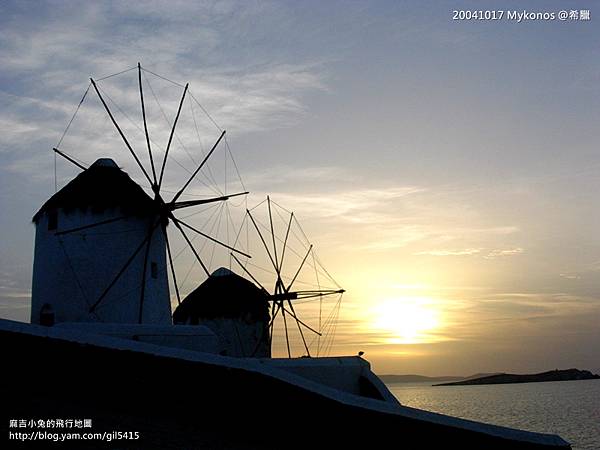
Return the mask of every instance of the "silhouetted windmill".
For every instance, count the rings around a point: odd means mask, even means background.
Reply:
[[[232,246],[216,238],[176,216],[177,211],[195,206],[219,202],[248,193],[242,185],[242,192],[212,196],[208,198],[180,201],[181,196],[203,169],[226,135],[187,89],[189,85],[182,86],[144,68],[138,62],[138,66],[101,79],[110,78],[136,69],[139,92],[139,105],[143,127],[137,125],[99,85],[97,80],[92,80],[65,132],[67,132],[88,92],[93,88],[101,104],[101,113],[106,114],[149,186],[152,197],[142,192],[130,192],[133,203],[144,204],[145,220],[132,220],[129,214],[103,216],[81,217],[76,221],[60,219],[71,226],[64,229],[38,227],[36,242],[36,261],[42,261],[34,267],[34,286],[32,322],[41,314],[56,310],[46,299],[71,298],[76,290],[83,291],[77,272],[72,278],[70,290],[60,288],[60,276],[54,268],[56,258],[38,257],[37,238],[41,247],[54,246],[54,254],[64,253],[63,264],[75,271],[61,240],[63,236],[80,235],[85,242],[87,230],[98,228],[110,236],[111,228],[123,220],[142,228],[128,243],[113,237],[100,245],[114,247],[105,259],[93,255],[78,265],[78,270],[83,271],[82,265],[87,267],[88,280],[96,277],[94,298],[85,302],[88,315],[93,314],[110,299],[137,296],[139,304],[135,317],[130,304],[126,313],[103,310],[102,320],[131,322],[164,321],[165,309],[171,311],[168,290],[167,264],[163,257],[167,253],[169,270],[177,299],[181,304],[181,294],[174,263],[178,255],[173,256],[167,226],[173,224],[208,278],[210,264],[205,264],[188,233],[193,233],[227,249],[233,261],[237,262],[243,271],[264,293],[271,306],[270,322],[265,328],[269,333],[269,344],[272,345],[276,320],[281,318],[288,356],[292,356],[288,320],[295,321],[305,354],[311,356],[310,342],[304,332],[314,333],[318,353],[332,343],[343,290],[320,263],[294,214],[267,198],[257,206],[246,210],[241,226],[252,227],[272,268],[275,279],[272,290],[267,290],[251,272],[258,265],[250,263],[249,247],[243,251],[236,248],[238,236]],[[185,150],[176,130],[186,95],[195,101],[219,130],[219,137],[181,186],[173,194],[170,200],[165,199],[164,179],[174,137]],[[142,72],[148,72],[183,89],[169,134],[162,160],[155,161],[156,145],[148,130]],[[103,158],[88,167],[60,149],[62,137],[54,151],[84,172],[47,202],[34,219],[46,214],[42,225],[50,224],[52,218],[47,213],[60,204],[55,197],[82,196],[88,186],[104,179],[99,173],[112,173],[118,182],[110,194],[120,198],[120,191],[142,189],[109,159]],[[107,103],[107,98],[144,136],[148,164],[146,168]],[[294,304],[319,301],[319,324],[312,325],[300,317]],[[338,295],[338,301],[326,320],[322,321],[322,301],[324,297]],[[156,263],[148,270],[149,257],[160,261],[158,270],[164,282],[147,284],[149,272],[156,278]],[[297,231],[305,237],[301,250],[294,249],[290,241]],[[274,223],[274,212],[280,218],[286,232],[278,236]],[[308,267],[314,270],[316,282],[306,283],[303,270]],[[261,204],[269,215],[264,224],[256,214]],[[96,274],[107,269],[113,271],[104,283]],[[146,82],[164,117],[168,121],[152,87],[146,77]],[[321,348],[322,335],[331,338],[325,346]],[[319,281],[319,274],[331,282],[326,286]],[[87,320],[73,315],[63,320]],[[309,285],[307,289],[297,288],[302,283]],[[200,134],[194,117],[194,124],[199,139]],[[71,303],[68,310],[76,310]],[[143,309],[146,300],[150,303]]]
[[[96,93],[103,107],[128,151],[148,183],[153,194],[152,207],[153,217],[143,238],[136,244],[132,253],[120,267],[116,268],[113,276],[100,293],[89,305],[89,313],[93,314],[105,300],[111,291],[139,254],[144,251],[143,268],[140,275],[141,281],[138,322],[143,323],[144,301],[146,297],[146,279],[148,275],[148,258],[153,237],[158,233],[162,233],[166,246],[171,275],[178,303],[181,299],[167,229],[167,224],[172,223],[179,232],[207,276],[211,274],[187,233],[194,233],[247,258],[251,258],[248,254],[240,251],[229,245],[203,232],[175,215],[176,211],[200,205],[225,201],[232,197],[248,194],[248,192],[240,192],[208,198],[180,201],[180,198],[213,154],[225,136],[224,129],[212,147],[183,184],[174,194],[170,200],[166,200],[164,196],[163,183],[169,154],[189,84],[185,85],[162,160],[155,164],[154,155],[146,119],[146,111],[142,81],[142,65],[137,64],[140,105],[146,144],[150,166],[150,171],[143,165],[125,134],[115,118],[95,80],[90,78],[90,85]],[[127,220],[128,216],[124,215],[79,226],[73,228],[53,231],[55,236],[62,236],[115,223],[122,220]],[[63,157],[80,169],[87,171],[87,167],[57,148],[54,148],[55,153]],[[90,89],[89,86],[79,105],[80,107]]]
[[[296,323],[302,342],[306,356],[311,356],[309,346],[303,328],[321,338],[323,330],[323,325],[332,325],[332,323],[323,324],[321,314],[321,300],[328,296],[340,296],[336,306],[339,312],[339,301],[345,290],[341,288],[320,263],[314,254],[313,245],[309,243],[293,212],[287,210],[274,202],[268,197],[252,209],[247,209],[244,221],[249,222],[259,238],[263,249],[274,271],[275,280],[273,289],[270,293],[251,271],[235,254],[231,252],[231,257],[254,282],[267,294],[271,305],[270,337],[272,338],[275,321],[281,312],[288,356],[292,356],[288,326],[288,317]],[[315,298],[320,301],[318,330],[301,320],[293,304],[297,301],[308,301]],[[300,282],[298,278],[301,272],[308,265],[312,266],[316,275],[316,285],[311,289],[299,289],[295,286]],[[304,254],[290,247],[289,242],[290,234],[294,224],[304,237],[307,245],[303,250]],[[277,235],[273,219],[273,210],[276,207],[284,213],[277,212],[278,217],[283,220],[283,213],[288,215],[285,227],[285,232],[283,237]],[[288,277],[284,275],[284,262],[290,265],[285,255],[292,251],[300,260]],[[267,208],[268,226],[261,222],[252,212],[265,203]],[[319,281],[319,273],[329,281],[335,287],[329,288],[323,287]],[[269,234],[271,238],[271,243],[267,242]],[[245,225],[243,221],[240,230]],[[311,260],[307,262],[310,256]]]

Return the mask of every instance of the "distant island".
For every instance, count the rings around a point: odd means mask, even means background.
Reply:
[[[467,377],[461,376],[441,376],[433,377],[413,374],[401,375],[391,374],[383,375],[379,375],[379,378],[386,383],[402,383],[425,382],[461,381],[484,377],[496,374],[484,373],[479,373]]]
[[[387,375],[380,375],[379,377],[383,382],[388,383],[399,383],[422,382],[438,382],[449,381],[462,380],[464,377],[455,376],[451,376],[429,377],[427,376],[410,374],[406,375],[398,375],[391,374]]]
[[[475,385],[503,384],[518,383],[579,380],[600,379],[600,376],[591,372],[586,370],[570,369],[564,370],[556,370],[533,374],[514,374],[502,373],[450,382],[437,384],[433,386],[452,386]]]

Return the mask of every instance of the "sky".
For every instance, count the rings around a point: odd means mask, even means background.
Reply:
[[[319,307],[338,318],[327,354],[364,354],[377,373],[448,375],[503,371],[523,373],[573,367],[600,371],[600,208],[597,196],[600,189],[600,46],[599,9],[590,3],[590,21],[452,21],[453,10],[511,10],[557,13],[565,2],[403,2],[399,1],[209,2],[3,2],[0,6],[0,227],[0,317],[28,321],[34,238],[31,217],[47,198],[78,172],[61,158],[55,162],[53,151],[92,77],[97,79],[135,67],[139,60],[160,101],[155,102],[148,90],[149,126],[157,148],[163,149],[186,81],[196,101],[187,98],[164,188],[174,190],[225,128],[230,152],[222,145],[209,162],[213,172],[189,194],[204,195],[211,179],[222,190],[249,189],[248,199],[233,203],[222,224],[205,212],[192,218],[231,243],[246,206],[258,204],[268,194],[281,208],[279,231],[290,210],[299,218],[296,259],[287,270],[293,271],[304,253],[299,246],[311,243],[327,271],[346,290],[341,303],[328,298]],[[89,164],[99,156],[112,156],[140,185],[143,179],[91,90],[59,147]],[[100,82],[126,134],[143,150],[135,69]],[[203,278],[190,253],[183,252],[177,270],[187,274],[184,292],[190,292]],[[316,323],[317,303],[304,304],[306,317]],[[283,355],[284,342],[279,338],[276,351]],[[268,272],[256,276],[268,284]],[[264,203],[255,210],[265,217]]]

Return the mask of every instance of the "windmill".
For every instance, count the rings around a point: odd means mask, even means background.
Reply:
[[[321,339],[327,331],[332,331],[344,290],[330,276],[315,256],[312,244],[303,243],[302,253],[291,246],[290,241],[298,232],[305,235],[294,215],[268,198],[254,208],[246,209],[240,228],[252,226],[272,267],[275,282],[272,290],[267,290],[254,274],[250,261],[250,243],[246,242],[246,251],[240,250],[239,232],[233,245],[217,238],[176,215],[180,211],[198,206],[225,203],[231,198],[248,195],[242,182],[242,189],[233,193],[222,193],[205,198],[181,199],[199,174],[203,174],[209,160],[224,142],[231,156],[224,132],[189,91],[189,83],[183,86],[146,69],[138,63],[136,67],[96,80],[92,79],[54,152],[87,174],[98,171],[100,167],[118,169],[112,160],[102,159],[88,166],[59,147],[89,92],[95,92],[102,110],[119,137],[147,186],[150,196],[137,195],[135,203],[144,203],[150,212],[145,220],[145,229],[126,245],[120,262],[91,262],[93,271],[107,268],[98,265],[108,265],[109,275],[86,305],[88,315],[97,315],[100,310],[123,284],[139,285],[139,289],[132,289],[137,298],[135,323],[146,323],[155,320],[148,302],[158,301],[168,305],[168,320],[172,321],[168,287],[167,265],[178,304],[182,304],[181,285],[178,281],[174,262],[181,252],[174,254],[167,226],[172,224],[206,277],[211,278],[211,272],[194,244],[195,238],[200,237],[228,251],[230,267],[234,262],[261,289],[270,305],[270,321],[264,329],[269,330],[269,346],[279,322],[283,327],[288,357],[292,356],[288,320],[295,321],[305,355],[310,356],[311,342],[304,333],[312,332],[317,343],[317,355],[321,350]],[[219,130],[219,136],[192,170],[187,170],[189,175],[176,191],[165,190],[165,175],[174,141],[179,139],[176,130],[186,97],[191,97]],[[168,135],[162,158],[156,158],[157,146],[149,131],[144,91],[143,76],[147,72],[183,89]],[[128,213],[72,223],[68,228],[48,226],[48,240],[58,239],[61,249],[54,243],[57,252],[63,252],[78,289],[82,291],[82,283],[61,241],[69,236],[110,228],[109,233],[121,223],[132,221]],[[102,88],[101,81],[137,69],[138,106],[143,127],[136,124]],[[43,273],[54,265],[53,259],[37,264],[37,240],[36,236],[36,261],[34,265],[34,286],[32,298],[32,322],[37,315],[46,314],[51,306],[43,299],[70,298],[62,292],[44,292],[43,288],[36,289],[36,273]],[[143,134],[143,152],[137,151],[110,106],[109,102]],[[153,258],[160,258],[160,252],[168,257],[163,267],[159,262],[159,271],[164,270],[166,299],[153,299],[161,289],[149,286],[148,277],[156,277]],[[297,314],[294,304],[319,301],[319,324],[310,325]],[[312,288],[299,289],[301,272],[308,267],[314,269],[317,278],[321,275],[334,283],[332,288],[321,286],[318,279]],[[336,306],[325,322],[321,318],[323,297],[340,296]],[[265,226],[257,215],[259,205],[268,207],[268,232],[272,246],[265,239]],[[284,235],[277,236],[273,212],[282,220],[286,214]],[[293,275],[287,273],[292,253],[298,258]],[[134,322],[131,312],[125,317],[111,317],[112,321]],[[146,78],[148,88],[160,107],[154,91]],[[120,292],[117,297],[132,296],[131,292]],[[126,177],[132,186],[136,184],[123,173],[118,177]],[[194,117],[194,124],[199,137],[200,133]],[[145,166],[142,161],[143,155],[148,159]],[[141,278],[141,284],[135,280],[136,276]],[[183,281],[190,275],[191,267]],[[237,166],[231,155],[236,172]]]
[[[181,298],[167,226],[172,224],[188,246],[205,274],[209,276],[209,270],[194,245],[190,236],[194,234],[245,257],[250,256],[200,230],[186,221],[176,216],[177,212],[187,208],[219,202],[224,202],[233,197],[247,195],[246,191],[200,199],[180,200],[182,196],[224,139],[226,132],[222,130],[217,140],[181,186],[168,200],[163,189],[164,178],[176,128],[188,90],[189,84],[184,87],[172,125],[163,158],[156,162],[146,119],[146,109],[142,79],[143,67],[138,63],[137,67],[138,75],[139,97],[149,168],[145,167],[130,141],[117,121],[97,81],[92,78],[90,84],[76,110],[76,115],[90,90],[94,91],[131,157],[147,182],[152,193],[147,205],[152,217],[143,236],[134,246],[130,246],[131,252],[124,262],[119,266],[113,265],[114,272],[107,283],[95,297],[88,302],[88,312],[91,316],[98,311],[124,274],[139,262],[142,254],[141,284],[139,290],[139,304],[137,322],[141,324],[144,320],[144,302],[148,296],[146,279],[149,275],[149,257],[152,241],[160,237],[164,241],[173,284],[178,302]],[[66,229],[54,227],[49,223],[48,230],[62,244],[62,239],[70,234],[88,232],[93,229],[111,226],[121,221],[130,221],[130,214],[124,214],[107,219],[82,224]],[[85,172],[109,166],[117,171],[115,163],[100,160],[88,168],[74,157],[59,149],[60,141],[54,152]],[[37,301],[37,297],[48,298],[52,294],[44,293],[40,287],[33,295],[32,320],[46,304],[43,300]],[[34,264],[34,292],[36,284],[36,261],[38,266],[44,265],[37,253]],[[137,202],[147,201],[138,195]],[[42,209],[34,219],[42,212],[56,212]],[[45,206],[52,205],[52,198]],[[65,133],[74,119],[74,115]],[[45,264],[46,268],[52,264]],[[54,195],[59,197],[60,192]]]
[[[313,244],[309,241],[294,213],[276,203],[269,196],[251,209],[246,209],[246,214],[238,233],[237,244],[244,226],[250,227],[259,239],[263,253],[271,266],[270,275],[275,280],[268,280],[274,285],[271,290],[266,288],[267,283],[261,283],[256,273],[259,269],[262,273],[268,270],[248,261],[242,261],[233,251],[230,256],[250,279],[264,291],[271,305],[271,319],[269,325],[271,341],[274,335],[276,320],[280,317],[281,331],[285,338],[286,347],[288,358],[292,357],[291,339],[288,321],[295,322],[304,355],[311,357],[311,343],[317,343],[316,355],[322,351],[321,340],[324,336],[332,339],[325,345],[331,345],[334,335],[328,336],[335,326],[344,289],[334,280],[321,263],[315,253]],[[318,322],[311,326],[300,318],[293,303],[307,304],[318,301]],[[323,300],[328,297],[333,297],[337,299],[325,322],[322,321]],[[313,334],[313,339],[308,339],[307,333]],[[300,275],[304,272],[304,280],[300,280]],[[306,279],[306,275],[313,275],[310,280]],[[295,246],[291,245],[291,239],[295,240]],[[280,225],[278,233],[276,222]]]

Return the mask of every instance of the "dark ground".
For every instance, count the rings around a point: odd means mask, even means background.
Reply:
[[[78,441],[70,445],[46,441],[37,448],[157,449],[306,449],[353,448],[360,446],[371,449],[396,445],[407,448],[518,449],[549,448],[530,445],[520,445],[482,434],[424,422],[346,405],[259,373],[129,351],[121,351],[10,332],[0,332],[2,345],[3,379],[0,384],[3,414],[2,425],[4,436],[8,439],[9,419],[91,418],[94,422],[91,432],[138,431],[142,437],[139,441],[123,440],[109,442]],[[2,448],[25,448],[33,445],[10,440]]]

